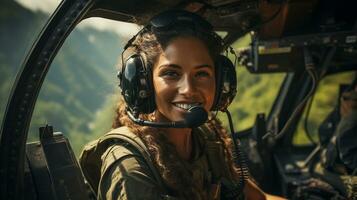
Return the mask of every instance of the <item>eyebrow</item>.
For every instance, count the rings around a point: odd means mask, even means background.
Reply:
[[[169,67],[174,68],[181,69],[181,66],[180,66],[176,64],[166,64],[159,66],[159,70],[160,68]]]
[[[170,67],[178,69],[181,69],[181,66],[176,64],[165,64],[158,67],[160,68],[158,69],[166,67]],[[200,65],[198,65],[194,68],[200,69],[201,68],[212,68],[213,70],[213,66],[212,66],[208,64],[204,64]]]

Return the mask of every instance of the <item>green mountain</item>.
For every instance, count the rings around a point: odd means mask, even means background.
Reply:
[[[91,131],[94,126],[92,122],[96,117],[96,114],[107,100],[109,94],[114,93],[116,82],[116,72],[115,65],[121,52],[121,40],[115,33],[106,31],[99,31],[93,28],[83,28],[81,29],[76,29],[72,32],[55,58],[47,75],[39,95],[31,123],[29,135],[29,141],[37,140],[38,130],[39,126],[43,126],[47,123],[54,126],[55,131],[61,131],[70,138],[76,152],[78,152],[82,145],[93,138]],[[2,122],[4,112],[10,91],[15,79],[15,74],[19,69],[29,49],[49,17],[45,13],[31,11],[25,8],[13,1],[3,1],[0,7],[0,92],[1,96],[0,101],[0,122]],[[99,124],[104,128],[109,129],[111,122],[111,114],[107,122]]]

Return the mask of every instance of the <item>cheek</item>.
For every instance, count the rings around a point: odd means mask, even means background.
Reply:
[[[156,77],[155,77],[153,82],[155,95],[155,100],[158,108],[162,107],[163,106],[162,103],[166,102],[164,101],[169,101],[172,96],[172,87],[160,78]]]
[[[210,110],[212,107],[214,102],[216,87],[215,80],[214,80],[210,81],[211,82],[205,84],[203,88],[205,89],[203,91],[206,103],[206,107],[205,105],[206,110]]]

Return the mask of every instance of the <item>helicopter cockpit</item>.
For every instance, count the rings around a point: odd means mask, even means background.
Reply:
[[[95,56],[96,52],[82,52],[66,47],[66,42],[77,25],[88,19],[100,18],[142,25],[153,15],[164,10],[175,8],[184,9],[201,15],[211,22],[215,30],[221,35],[237,64],[240,69],[245,68],[253,77],[263,75],[269,77],[282,74],[280,83],[274,94],[268,94],[273,104],[264,111],[254,112],[254,123],[235,132],[242,143],[252,177],[263,190],[270,193],[284,196],[290,199],[302,199],[357,198],[357,175],[345,174],[351,185],[343,187],[346,183],[341,179],[341,175],[321,173],[316,168],[321,160],[321,153],[325,147],[322,141],[329,141],[332,136],[324,133],[322,126],[324,120],[334,109],[338,109],[340,100],[347,84],[351,84],[357,75],[357,15],[353,1],[321,0],[288,1],[284,0],[206,0],[200,1],[172,0],[124,1],[102,0],[74,0],[61,2],[50,18],[25,58],[16,78],[5,110],[1,128],[0,155],[1,199],[89,199],[94,198],[87,188],[71,144],[76,141],[67,139],[66,135],[53,130],[58,130],[55,123],[41,127],[35,142],[29,142],[28,137],[35,107],[53,61],[61,50],[72,51],[86,57],[87,63],[95,62],[89,58]],[[313,187],[317,182],[311,183],[312,178],[320,181],[322,187]],[[245,45],[235,45],[241,38],[245,38]],[[47,106],[60,113],[54,103]],[[78,113],[87,111],[79,106]],[[101,51],[111,51],[102,45]],[[62,79],[54,73],[51,78]],[[260,78],[256,78],[250,85],[257,83]],[[89,102],[93,94],[86,94]],[[114,69],[105,71],[115,74]],[[232,118],[239,123],[238,116]],[[71,78],[72,73],[63,75]],[[57,85],[50,85],[55,91]],[[254,107],[249,107],[249,111],[254,111]],[[237,111],[241,116],[246,113]],[[252,99],[240,99],[248,102]],[[84,80],[89,83],[94,80]]]

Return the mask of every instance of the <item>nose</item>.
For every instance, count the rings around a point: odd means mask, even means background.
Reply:
[[[187,96],[191,96],[195,94],[197,90],[195,84],[194,78],[190,77],[189,75],[185,75],[184,77],[183,75],[178,85],[178,90],[179,94],[181,94]]]

